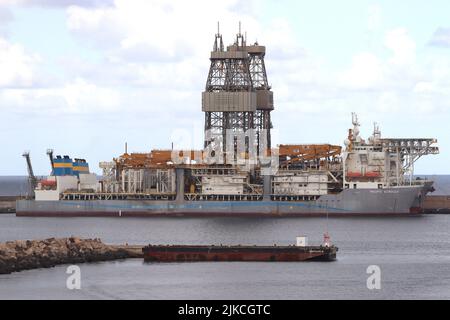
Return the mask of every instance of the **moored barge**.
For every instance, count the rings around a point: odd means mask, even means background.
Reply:
[[[310,246],[302,245],[276,246],[238,245],[229,246],[219,245],[148,245],[142,249],[145,262],[185,262],[208,261],[265,261],[269,262],[282,261],[332,261],[336,260],[337,247],[333,245]]]

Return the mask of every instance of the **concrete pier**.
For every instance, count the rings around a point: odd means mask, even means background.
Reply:
[[[6,196],[0,196],[0,214],[3,213],[15,213],[16,205],[16,200],[24,199],[24,197]]]
[[[446,214],[450,214],[450,195],[447,195],[437,196],[430,195],[425,198],[423,205],[424,213],[437,214],[435,213]]]

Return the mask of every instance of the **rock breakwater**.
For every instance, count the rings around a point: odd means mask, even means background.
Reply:
[[[48,268],[63,264],[74,264],[90,262],[106,261],[136,257],[136,254],[125,248],[107,245],[102,243],[100,239],[82,239],[75,237],[57,239],[53,238],[42,240],[27,240],[9,241],[4,243],[0,243],[0,274],[8,274],[14,272],[31,269],[42,268]]]

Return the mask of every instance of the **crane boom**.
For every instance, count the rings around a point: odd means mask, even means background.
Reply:
[[[28,176],[29,186],[31,190],[30,195],[33,196],[34,196],[34,190],[36,189],[37,185],[38,182],[36,177],[34,174],[32,166],[30,157],[30,153],[27,151],[25,151],[22,156],[25,157],[27,164]]]
[[[54,152],[53,149],[47,149],[47,155],[49,156],[51,167],[51,175],[53,175],[54,166],[53,153]]]

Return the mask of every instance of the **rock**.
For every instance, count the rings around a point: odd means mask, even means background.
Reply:
[[[100,239],[82,239],[73,237],[59,239],[51,238],[43,240],[29,240],[9,241],[5,243],[0,243],[0,274],[4,274],[28,269],[52,267],[59,264],[75,263],[79,263],[95,261],[104,261],[118,259],[125,259],[133,256],[125,250],[103,244]]]
[[[82,242],[80,238],[75,237],[71,236],[73,237],[69,238],[70,242],[77,244],[80,244]]]

